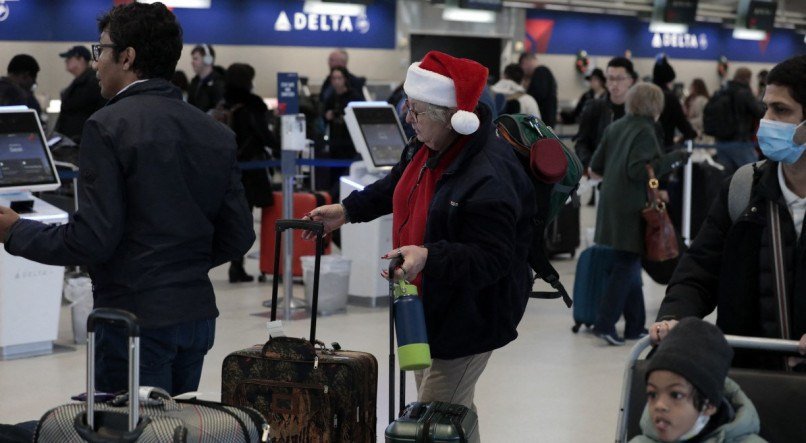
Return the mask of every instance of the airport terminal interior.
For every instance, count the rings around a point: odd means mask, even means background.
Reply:
[[[724,172],[713,137],[703,131],[703,117],[688,114],[700,85],[713,95],[730,82],[741,78],[759,108],[764,94],[764,75],[785,59],[806,54],[806,0],[350,0],[243,0],[179,0],[168,3],[184,30],[184,46],[176,69],[184,71],[185,99],[193,94],[186,83],[204,69],[246,63],[252,71],[251,91],[266,104],[277,152],[291,159],[356,161],[316,167],[271,163],[275,207],[252,209],[256,239],[235,277],[229,263],[209,270],[218,309],[214,345],[205,358],[198,395],[203,400],[221,401],[223,359],[232,352],[266,342],[273,278],[262,261],[275,252],[264,236],[274,236],[273,220],[302,217],[281,202],[282,192],[310,193],[312,187],[332,195],[335,203],[385,175],[398,160],[411,131],[408,103],[396,90],[406,78],[409,66],[433,49],[478,61],[489,70],[490,103],[501,112],[527,90],[501,92],[498,88],[516,67],[524,77],[520,55],[536,53],[537,64],[550,72],[557,106],[547,118],[561,142],[573,150],[579,137],[583,97],[604,97],[607,81],[622,81],[607,68],[613,58],[628,60],[637,82],[658,83],[678,98],[687,123],[678,127],[665,151],[694,150],[691,159],[713,175],[709,185],[696,181],[692,199],[681,197],[683,169],[671,180],[681,203],[694,201],[693,220],[675,222],[693,237],[711,203],[698,195],[714,196]],[[474,392],[480,433],[484,442],[546,442],[615,441],[625,372],[635,339],[628,337],[624,346],[614,346],[585,326],[575,332],[573,311],[559,299],[530,299],[513,342],[493,352]],[[69,137],[58,130],[67,88],[79,73],[70,70],[70,59],[89,61],[100,54],[96,18],[114,6],[136,0],[0,0],[0,71],[18,54],[28,54],[38,62],[34,86],[27,85],[42,111],[38,114],[18,107],[0,112],[0,173],[0,206],[13,205],[28,218],[56,224],[66,223],[76,210],[74,180],[80,145],[56,150]],[[91,284],[73,269],[40,265],[0,250],[0,423],[13,424],[32,420],[86,390],[86,344],[74,324],[88,309],[76,309],[76,296],[90,294]],[[378,361],[376,438],[382,442],[388,421],[389,311],[381,255],[391,250],[392,215],[374,222],[347,225],[329,251],[335,258],[323,266],[323,306],[317,321],[317,338],[330,346],[371,353]],[[561,243],[550,257],[562,283],[573,297],[582,252],[594,245],[600,178],[584,176],[569,204],[577,214],[559,220],[579,226],[552,226],[545,232],[546,244]],[[343,134],[352,150],[349,156],[336,155],[337,136],[330,132],[321,89],[332,81],[334,56],[352,77],[362,78],[358,102],[344,108]],[[294,274],[292,319],[282,321],[286,336],[308,337],[311,261],[302,261],[306,276]],[[668,287],[641,273],[647,328],[654,322]],[[36,151],[45,169],[35,171],[16,164],[15,149]],[[406,402],[416,401],[414,376],[408,373]],[[660,82],[658,64],[673,68]],[[625,334],[623,317],[616,325],[616,339]],[[550,290],[548,284],[537,278],[533,290]],[[22,168],[29,180],[13,181]],[[311,248],[311,242],[295,242],[294,248]],[[215,102],[203,110],[215,116]],[[215,117],[227,124],[228,113]],[[676,218],[686,211],[669,209]],[[714,312],[704,319],[714,323]]]

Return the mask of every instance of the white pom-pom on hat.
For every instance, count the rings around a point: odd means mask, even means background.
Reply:
[[[459,110],[451,118],[451,125],[455,131],[462,135],[466,135],[474,133],[479,128],[480,122],[478,117],[475,113],[467,111]]]

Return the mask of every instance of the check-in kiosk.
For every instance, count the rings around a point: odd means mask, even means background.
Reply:
[[[23,258],[9,255],[3,247],[0,251],[0,358],[4,359],[24,357],[50,353],[53,349],[53,341],[57,339],[64,271],[63,267],[43,265]],[[67,222],[67,213],[33,196],[31,192],[54,190],[60,186],[60,181],[36,111],[25,108],[14,107],[0,108],[0,205],[10,207],[18,212],[22,218],[30,219],[52,224],[63,224]]]
[[[386,102],[352,102],[345,108],[345,121],[357,152],[362,156],[363,161],[353,163],[350,169],[350,175],[340,179],[340,194],[343,199],[355,190],[360,190],[388,174],[394,165],[398,163],[406,143],[404,132],[394,107]],[[351,260],[351,271],[349,285],[350,303],[371,306],[386,304],[388,295],[388,284],[380,276],[380,270],[387,266],[388,262],[379,258],[392,248],[392,215],[390,214],[368,223],[345,224],[341,229],[342,255]]]

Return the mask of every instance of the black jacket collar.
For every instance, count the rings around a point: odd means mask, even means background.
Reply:
[[[108,101],[107,106],[115,103],[127,97],[135,95],[154,95],[181,100],[182,96],[181,91],[165,79],[159,78],[153,78],[131,86]]]

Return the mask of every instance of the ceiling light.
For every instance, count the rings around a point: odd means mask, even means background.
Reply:
[[[177,8],[197,8],[202,9],[211,7],[211,0],[136,0],[140,3],[155,3],[159,1],[164,4],[168,7]]]
[[[748,40],[753,40],[760,41],[765,39],[767,35],[766,31],[758,30],[754,30],[743,28],[736,28],[733,32],[733,38],[737,39]]]
[[[684,24],[661,22],[651,22],[649,26],[649,31],[655,33],[662,33],[683,34],[688,32],[688,25]]]
[[[495,22],[495,13],[492,11],[471,9],[449,8],[444,8],[442,15],[443,20],[468,22],[483,23],[491,23]]]
[[[306,0],[303,7],[303,11],[308,14],[331,15],[353,16],[366,15],[366,5],[362,4],[342,3],[323,2],[320,0]]]

